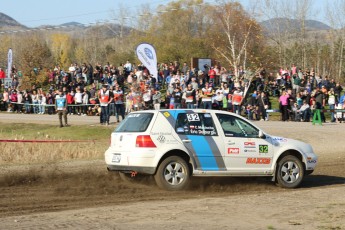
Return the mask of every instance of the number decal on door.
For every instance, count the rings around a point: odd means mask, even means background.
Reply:
[[[268,153],[268,145],[259,145],[259,153]]]

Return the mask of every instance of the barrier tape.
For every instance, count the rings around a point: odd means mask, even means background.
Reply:
[[[18,143],[68,143],[85,142],[91,142],[95,143],[95,140],[16,140],[6,139],[4,140],[0,140],[0,142]]]
[[[332,113],[339,112],[345,112],[345,109],[323,109],[319,111],[324,112],[334,112]]]
[[[345,112],[345,109],[321,109],[320,112],[334,112],[332,113],[341,112]],[[277,112],[281,112],[280,110],[274,109],[269,109],[271,110],[266,110],[267,113]]]
[[[276,112],[280,112],[280,110],[269,109],[271,110],[266,110],[266,113]]]

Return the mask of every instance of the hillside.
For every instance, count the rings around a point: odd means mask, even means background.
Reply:
[[[42,25],[38,27],[31,29],[39,29],[43,32],[45,29],[54,31],[55,32],[61,32],[70,34],[73,36],[80,36],[80,34],[86,34],[97,33],[100,37],[105,38],[110,38],[116,36],[126,36],[134,29],[126,26],[121,27],[119,24],[110,23],[106,23],[95,24],[91,26],[86,26],[78,22],[67,22],[69,23],[64,23],[60,25]],[[27,29],[27,27],[19,23],[15,20],[4,13],[0,13],[0,31],[24,29]]]
[[[268,33],[278,31],[278,28],[280,31],[291,30],[300,30],[301,28],[301,22],[295,19],[281,18],[274,18],[272,19],[263,21],[260,23],[261,25]],[[314,31],[329,30],[333,28],[329,26],[322,22],[314,20],[306,20],[305,22],[305,26],[306,30],[310,31]]]
[[[5,14],[0,12],[0,29],[13,27],[16,28],[27,28],[27,27],[17,22],[16,20]]]

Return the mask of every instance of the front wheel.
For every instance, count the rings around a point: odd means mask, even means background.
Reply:
[[[297,157],[290,155],[284,157],[278,162],[277,175],[277,182],[279,186],[286,188],[295,188],[299,186],[303,179],[304,175],[304,168],[302,162]]]
[[[190,170],[186,161],[181,158],[177,156],[171,156],[162,161],[158,168],[156,173],[154,177],[156,182],[158,186],[159,187],[163,189],[172,191],[181,190],[185,188],[188,185],[190,177]]]

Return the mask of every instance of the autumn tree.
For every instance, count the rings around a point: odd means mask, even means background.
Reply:
[[[151,23],[148,28],[149,29],[141,32],[145,35],[139,37],[137,40],[137,44],[145,41],[153,44],[157,51],[158,59],[164,62],[171,61],[189,61],[191,57],[208,57],[212,53],[212,49],[207,43],[205,38],[207,29],[204,27],[211,26],[208,24],[202,25],[206,19],[205,9],[202,4],[203,2],[199,0],[181,0],[183,1],[171,2],[166,6],[160,6],[158,9],[158,14],[152,17]],[[139,25],[147,25],[146,17],[142,17],[143,22]]]
[[[215,50],[219,57],[221,59],[225,60],[233,69],[236,77],[238,77],[238,68],[246,62],[248,58],[252,58],[251,62],[255,64],[256,55],[259,51],[256,46],[260,45],[262,39],[261,28],[257,21],[253,18],[245,11],[240,3],[236,2],[224,2],[216,6],[210,6],[208,11],[212,13],[213,28],[209,31],[210,39],[210,45]],[[260,63],[256,63],[257,67]]]
[[[25,88],[31,87],[32,85],[36,85],[40,86],[46,84],[48,79],[46,75],[46,68],[52,66],[53,62],[52,61],[52,57],[51,52],[45,41],[38,34],[34,34],[28,37],[27,35],[25,41],[23,38],[21,45],[18,57],[18,61],[21,63],[21,67],[23,72],[23,76],[22,86]]]
[[[54,62],[64,68],[68,67],[71,61],[70,59],[71,53],[71,39],[69,35],[60,33],[55,33],[51,35],[51,42],[50,47]]]

